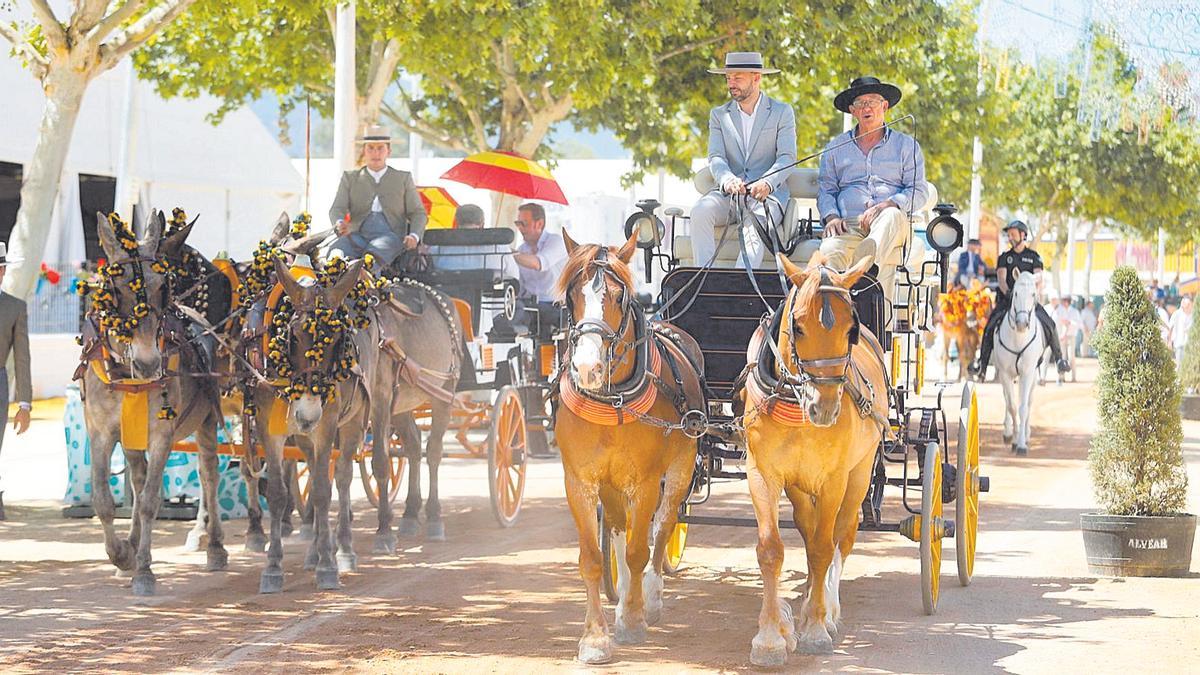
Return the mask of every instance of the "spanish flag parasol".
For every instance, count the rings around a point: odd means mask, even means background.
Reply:
[[[454,227],[454,219],[458,203],[444,188],[436,187],[418,187],[418,192],[425,210],[429,218],[426,229],[449,229]]]
[[[458,182],[477,188],[490,190],[519,197],[553,202],[567,205],[567,199],[549,171],[540,165],[515,153],[503,151],[487,151],[468,156],[441,176],[441,178]]]

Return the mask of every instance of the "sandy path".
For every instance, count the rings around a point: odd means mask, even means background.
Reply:
[[[257,594],[261,557],[241,551],[243,522],[227,523],[230,569],[213,575],[203,571],[203,555],[180,551],[187,524],[163,522],[156,531],[159,596],[143,602],[130,596],[127,580],[114,578],[104,556],[97,522],[61,519],[53,501],[9,501],[9,522],[0,523],[0,670],[203,670],[429,672],[455,671],[520,673],[582,669],[572,659],[582,622],[584,593],[576,572],[575,534],[561,496],[561,470],[553,460],[534,463],[525,508],[515,529],[500,530],[491,518],[481,463],[453,460],[444,465],[448,543],[408,542],[396,557],[370,556],[373,512],[361,501],[355,530],[361,570],[343,577],[342,593],[316,593],[311,574],[300,569],[304,543],[291,541],[285,547],[286,586],[279,596]],[[992,477],[993,493],[984,496],[976,581],[969,589],[958,588],[951,547],[947,549],[939,613],[926,618],[921,611],[917,546],[894,534],[865,534],[846,568],[843,589],[844,635],[833,657],[792,657],[787,669],[917,672],[1177,671],[1200,668],[1200,580],[1097,579],[1086,572],[1077,516],[1093,506],[1084,457],[1095,420],[1091,386],[1095,361],[1082,361],[1084,383],[1038,389],[1032,456],[1017,460],[1000,445],[1001,393],[995,384],[981,388],[985,474]],[[745,671],[760,598],[751,529],[693,527],[681,574],[667,580],[666,616],[643,646],[618,648],[618,662],[598,671]],[[785,590],[795,598],[802,584],[803,550],[795,532],[786,534]],[[1200,424],[1185,425],[1193,511],[1200,497]],[[741,484],[724,488],[704,510],[750,513]],[[884,517],[898,518],[898,501],[888,499]]]

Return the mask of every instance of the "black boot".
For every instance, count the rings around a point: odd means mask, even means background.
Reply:
[[[1071,368],[1069,362],[1064,358],[1059,358],[1057,361],[1057,369],[1058,373],[1063,374],[1070,372]]]

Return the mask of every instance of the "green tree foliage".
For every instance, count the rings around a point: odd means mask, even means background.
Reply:
[[[1170,353],[1159,332],[1158,319],[1134,268],[1126,266],[1115,270],[1105,300],[1102,326],[1093,341],[1099,353],[1098,408],[1100,428],[1092,440],[1089,459],[1096,499],[1106,512],[1119,515],[1166,515],[1184,510],[1187,482],[1181,447],[1183,436],[1179,409],[1180,389]]]
[[[1082,88],[1085,96],[1099,96],[1126,103],[1131,111],[1137,72],[1114,45],[1099,36],[1092,47],[1091,62],[1108,66],[1093,66],[1093,75],[1084,81],[1077,75],[1085,55],[1077,53],[1075,61],[1039,71],[1018,63],[1005,78],[996,67],[987,70],[986,125],[1002,132],[985,137],[984,167],[985,201],[992,208],[1022,209],[1039,215],[1043,225],[1060,235],[1065,246],[1065,224],[1069,217],[1109,223],[1134,236],[1152,240],[1161,226],[1176,243],[1194,239],[1197,187],[1200,183],[1200,144],[1193,124],[1173,121],[1147,134],[1139,134],[1139,121],[1130,113],[1122,115],[1115,130],[1105,126],[1094,132],[1091,119],[1081,123],[1078,113]],[[1015,62],[1016,54],[990,53],[988,63]],[[1153,186],[1153,197],[1147,196],[1147,186]]]
[[[614,2],[610,0],[361,0],[357,2],[360,110],[364,123],[381,115],[401,129],[414,130],[439,147],[466,152],[494,148],[546,155],[548,133],[555,123],[569,119],[579,128],[609,128],[631,149],[640,169],[664,167],[681,177],[689,173],[692,159],[705,155],[708,109],[728,99],[722,78],[705,72],[731,50],[757,50],[785,73],[765,77],[764,91],[795,106],[800,148],[817,150],[841,129],[842,119],[830,101],[855,76],[869,73],[898,84],[906,95],[893,117],[912,112],[917,121],[907,128],[923,142],[929,174],[944,194],[965,194],[969,183],[971,139],[978,130],[973,5],[965,1],[913,0],[893,3],[807,0],[795,3],[739,0],[719,4],[700,0]],[[192,96],[205,91],[223,99],[226,110],[269,92],[291,107],[308,96],[319,112],[331,114],[333,82],[332,0],[198,0],[186,21],[171,28],[138,58],[141,74],[156,81],[164,94]],[[421,76],[421,96],[409,97],[406,88],[390,86],[402,72]]]

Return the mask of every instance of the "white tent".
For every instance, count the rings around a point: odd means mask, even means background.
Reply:
[[[201,216],[189,241],[208,256],[227,250],[234,258],[245,258],[270,229],[281,211],[295,211],[303,193],[303,181],[274,137],[248,108],[231,111],[216,127],[205,119],[220,103],[213,98],[163,100],[148,82],[138,82],[134,117],[135,151],[130,163],[130,175],[143,204],[168,211],[179,205],[192,217]],[[79,173],[116,177],[123,127],[125,84],[122,66],[100,75],[88,88],[74,132],[64,171],[50,238],[44,258],[49,261],[78,261],[84,257],[78,182]],[[39,84],[14,57],[0,54],[0,91],[5,91],[4,123],[0,128],[0,161],[25,165],[31,160],[45,100]]]

